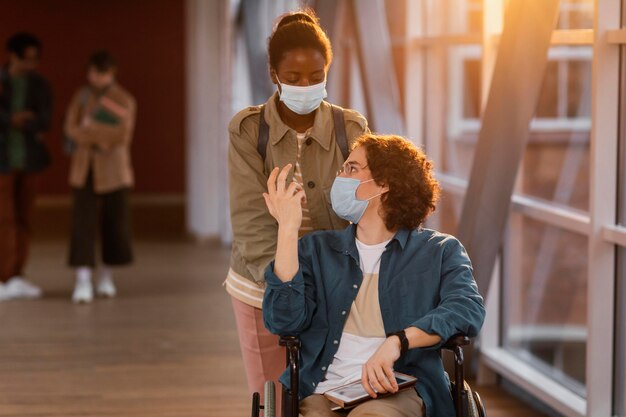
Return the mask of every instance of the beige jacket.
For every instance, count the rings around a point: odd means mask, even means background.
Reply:
[[[81,88],[73,97],[69,106],[65,121],[65,135],[75,143],[75,149],[72,155],[69,182],[72,187],[81,188],[85,185],[89,169],[93,170],[94,189],[96,193],[105,193],[132,186],[135,182],[131,163],[130,146],[135,124],[136,106],[134,97],[118,84],[113,84],[102,97],[98,97],[85,87]],[[107,111],[118,121],[114,124],[101,123],[90,116],[103,108],[104,103],[108,104]]]
[[[290,163],[295,165],[297,154],[297,133],[282,122],[276,106],[277,94],[274,94],[265,105],[265,118],[269,128],[269,138],[265,162],[257,150],[260,107],[249,107],[235,115],[229,125],[229,178],[230,204],[233,239],[231,262],[231,270],[225,284],[229,293],[242,301],[258,306],[259,293],[264,287],[264,271],[269,262],[274,258],[277,234],[277,223],[267,210],[262,194],[267,190],[267,178],[274,167],[283,167]],[[340,150],[336,143],[331,105],[324,101],[316,112],[314,124],[302,150],[300,163],[313,230],[329,230],[346,228],[347,223],[335,215],[331,207],[330,190],[337,173],[344,161]],[[344,109],[345,126],[349,145],[358,137],[368,131],[367,120],[356,111]],[[256,286],[257,303],[248,302],[242,294],[249,290],[254,293]]]

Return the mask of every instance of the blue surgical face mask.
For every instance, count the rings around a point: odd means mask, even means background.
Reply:
[[[281,83],[276,76],[281,88],[279,92],[280,99],[289,109],[298,114],[303,115],[308,114],[316,110],[320,105],[323,99],[327,97],[326,86],[326,80],[320,83],[314,85],[302,87],[303,86],[295,86]]]
[[[331,201],[332,207],[337,216],[353,223],[358,223],[368,207],[369,201],[383,194],[382,192],[365,200],[361,200],[357,199],[356,194],[358,188],[361,184],[373,181],[373,179],[362,182],[358,179],[342,177],[336,177],[331,190]]]

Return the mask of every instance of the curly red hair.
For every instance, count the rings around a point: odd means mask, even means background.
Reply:
[[[440,187],[434,176],[434,164],[421,149],[408,140],[400,136],[364,134],[353,143],[352,148],[365,147],[368,166],[376,183],[389,188],[388,192],[382,195],[381,200],[385,225],[390,230],[395,230],[399,228],[412,229],[418,228],[431,213],[436,209],[436,203],[439,197]]]

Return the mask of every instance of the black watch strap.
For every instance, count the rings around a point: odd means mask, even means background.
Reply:
[[[400,331],[387,334],[387,337],[396,336],[399,338],[401,346],[401,356],[403,356],[409,349],[409,342],[404,329]]]

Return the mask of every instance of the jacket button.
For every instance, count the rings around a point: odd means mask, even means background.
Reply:
[[[324,371],[326,371],[327,367],[326,366],[322,366],[321,370],[322,369]]]
[[[345,310],[341,312],[342,315],[346,315],[346,311]]]
[[[355,289],[359,288],[358,287],[358,285],[354,284],[353,287]]]
[[[311,181],[310,180],[307,184],[308,187],[312,189],[313,188],[315,188],[315,182]]]
[[[308,147],[309,146],[312,144],[312,140],[313,139],[310,138],[306,139],[305,143]]]
[[[334,340],[333,342],[335,345],[339,344],[339,341],[338,340]]]

